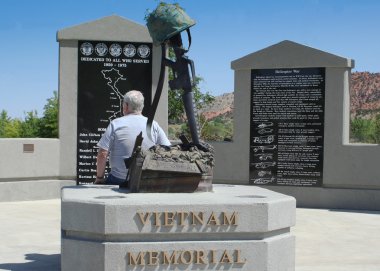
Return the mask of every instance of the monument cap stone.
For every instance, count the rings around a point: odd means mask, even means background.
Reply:
[[[231,62],[231,68],[234,70],[261,69],[292,67],[302,68],[313,67],[347,67],[354,68],[355,64],[353,59],[342,57],[288,40],[283,41],[242,57]]]
[[[144,25],[139,24],[130,20],[117,15],[111,15],[90,22],[84,23],[63,29],[57,32],[57,41],[70,40],[98,40],[121,41],[126,39],[130,42],[151,42],[152,40],[147,29]]]

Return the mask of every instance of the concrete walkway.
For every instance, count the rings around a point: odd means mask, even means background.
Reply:
[[[47,271],[60,270],[60,200],[56,199],[52,200],[31,201],[15,202],[0,202],[0,270],[25,271]]]
[[[380,271],[380,212],[361,212],[337,210],[302,209],[297,209],[297,226],[291,230],[296,236],[296,271]],[[53,200],[14,202],[0,202],[0,270],[25,271],[49,271],[60,270],[60,200]]]
[[[351,211],[339,210],[303,209],[298,208],[297,212],[296,227],[292,230],[296,237],[296,271],[380,271],[380,212]]]

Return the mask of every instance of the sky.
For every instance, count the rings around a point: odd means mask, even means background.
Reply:
[[[219,95],[233,91],[234,79],[230,65],[232,61],[282,41],[289,40],[337,55],[355,60],[355,71],[380,72],[380,1],[376,0],[228,0],[183,0],[171,1],[167,3],[179,3],[190,17],[196,20],[197,24],[191,28],[193,42],[188,56],[195,61],[196,74],[204,79],[200,89],[213,95]],[[53,91],[58,90],[58,53],[59,45],[56,39],[57,31],[114,14],[145,25],[144,16],[148,10],[153,10],[159,2],[155,0],[0,0],[0,111],[5,109],[10,117],[17,118],[24,118],[26,112],[36,110],[41,117],[47,99],[53,96]]]

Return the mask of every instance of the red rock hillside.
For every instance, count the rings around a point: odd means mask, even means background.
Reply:
[[[351,79],[351,88],[350,92],[351,96],[351,105],[350,107],[351,117],[371,118],[376,114],[380,112],[380,73],[360,72],[353,72]],[[234,106],[234,93],[227,93],[220,96],[216,96],[213,103],[200,110],[201,113],[209,120],[219,116],[232,117],[232,114]]]
[[[228,116],[232,118],[233,107],[234,101],[234,94],[232,93],[228,93],[218,96],[216,96],[215,99],[212,104],[209,105],[201,109],[199,112],[200,113],[205,116],[206,119],[209,120],[213,119],[219,116]]]
[[[361,117],[368,118],[373,117],[373,115],[380,111],[380,73],[358,72],[353,72],[351,80],[351,106],[350,110],[351,114],[351,117]]]

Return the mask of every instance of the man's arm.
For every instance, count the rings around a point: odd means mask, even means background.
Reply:
[[[167,146],[170,146],[171,144],[167,136],[161,127],[156,123],[157,127],[156,125],[157,141],[153,143],[163,145]]]
[[[107,159],[108,154],[108,150],[103,149],[99,147],[98,153],[97,156],[97,170],[96,179],[94,183],[96,184],[100,184],[105,182],[104,177]]]

